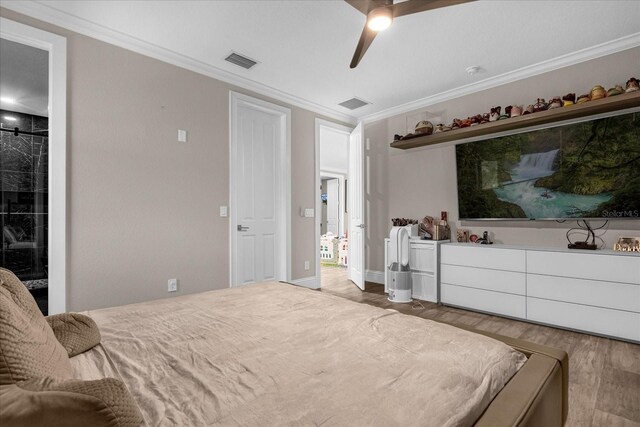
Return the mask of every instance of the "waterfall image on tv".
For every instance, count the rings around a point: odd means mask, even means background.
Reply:
[[[577,219],[592,218],[607,219],[640,218],[640,111],[602,119],[588,121],[457,145],[456,150],[459,219]]]

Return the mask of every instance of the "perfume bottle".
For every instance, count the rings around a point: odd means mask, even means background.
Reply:
[[[450,233],[451,233],[450,227],[448,223],[448,216],[446,211],[441,211],[441,219],[440,224],[443,228],[443,235],[442,240],[446,240],[450,239],[451,235]]]

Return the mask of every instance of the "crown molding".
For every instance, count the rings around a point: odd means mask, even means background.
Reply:
[[[78,33],[182,68],[195,72],[285,103],[308,110],[326,117],[350,124],[357,124],[357,118],[353,116],[334,110],[274,88],[234,74],[227,71],[179,53],[108,28],[56,9],[43,2],[35,1],[27,1],[7,0],[2,2],[2,7],[25,15]]]
[[[393,107],[368,115],[354,116],[340,112],[221,69],[170,50],[60,11],[49,6],[45,2],[33,1],[3,0],[2,7],[99,40],[224,82],[316,113],[345,123],[356,124],[359,120],[368,123],[384,119],[485,90],[618,52],[640,46],[640,32],[574,52],[473,83]]]
[[[384,110],[368,115],[359,117],[365,124],[406,113],[439,103],[503,85],[583,62],[640,46],[640,32],[564,55],[528,66],[477,82],[466,85]]]

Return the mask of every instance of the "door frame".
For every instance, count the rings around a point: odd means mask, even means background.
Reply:
[[[320,250],[320,241],[321,201],[321,193],[320,189],[321,183],[320,156],[320,132],[322,127],[327,128],[341,132],[344,132],[347,136],[351,134],[353,128],[335,123],[324,119],[316,118],[315,121],[315,204],[315,245],[315,284],[314,288],[318,289],[321,288]]]
[[[49,62],[48,91],[49,164],[48,169],[48,311],[49,315],[65,312],[67,307],[67,294],[66,287],[67,279],[66,222],[66,160],[67,144],[66,139],[67,69],[67,38],[0,17],[0,38],[48,51]]]
[[[237,195],[234,190],[235,184],[235,166],[237,158],[237,135],[235,131],[238,118],[238,107],[243,106],[278,116],[280,120],[280,140],[278,144],[278,156],[281,173],[276,184],[278,189],[276,204],[277,229],[276,238],[277,255],[276,278],[280,281],[289,281],[291,277],[291,142],[291,109],[281,106],[237,92],[229,91],[229,226],[229,254],[230,258],[229,287],[233,287],[236,280],[236,262],[234,240],[237,224],[235,213]]]

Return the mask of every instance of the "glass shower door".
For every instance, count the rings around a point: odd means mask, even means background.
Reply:
[[[48,158],[47,118],[4,110],[0,110],[0,122],[2,129],[0,133],[0,186],[1,190],[0,223],[3,233],[2,255],[0,259],[0,265],[14,272],[28,287],[43,312],[47,313],[48,267],[48,186],[47,178]],[[19,128],[17,135],[14,128]]]

